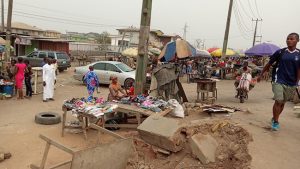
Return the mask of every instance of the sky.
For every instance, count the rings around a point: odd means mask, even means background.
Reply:
[[[66,31],[87,32],[99,32],[107,31],[111,34],[117,34],[116,29],[132,26],[139,27],[141,14],[142,0],[42,0],[14,0],[13,17],[13,22],[23,22],[44,29],[56,30],[65,33]],[[195,44],[195,40],[200,39],[205,39],[205,48],[216,47],[222,47],[228,10],[229,4],[229,0],[153,0],[152,12],[151,29],[160,29],[166,34],[176,34],[183,35],[184,25],[187,24],[187,39],[191,44]],[[299,11],[300,1],[296,0],[234,0],[234,6],[232,14],[231,25],[228,47],[236,49],[246,49],[251,47],[253,39],[255,23],[252,19],[261,18],[264,20],[258,23],[257,35],[262,35],[262,42],[271,42],[281,47],[285,47],[285,40],[287,35],[292,32],[300,33]],[[6,7],[9,0],[5,0]]]

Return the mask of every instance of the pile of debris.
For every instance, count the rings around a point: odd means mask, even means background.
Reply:
[[[180,169],[186,168],[190,169],[194,168],[215,169],[248,169],[251,161],[251,157],[248,151],[248,145],[252,138],[250,134],[243,128],[228,120],[196,120],[182,123],[182,119],[169,118],[155,115],[147,118],[138,128],[139,136],[135,137],[134,142],[136,150],[135,156],[129,160],[127,169],[155,169],[153,168],[167,169],[171,168]],[[208,108],[203,105],[199,104],[191,105],[185,104],[186,113],[202,112]],[[233,109],[227,107],[226,109]]]

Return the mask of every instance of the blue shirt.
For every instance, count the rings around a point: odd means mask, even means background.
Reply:
[[[274,82],[290,86],[297,86],[298,82],[296,81],[298,80],[297,75],[298,70],[300,67],[300,51],[297,49],[293,51],[289,51],[287,48],[285,51],[279,50],[272,55],[270,59],[269,64],[273,65],[272,64],[279,60],[280,54],[281,56],[282,55],[281,59],[275,71],[275,77]],[[281,51],[283,52],[285,52],[281,54]]]

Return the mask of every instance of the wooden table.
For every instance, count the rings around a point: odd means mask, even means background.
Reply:
[[[157,113],[156,113],[152,111],[140,108],[136,106],[130,105],[121,104],[117,104],[118,106],[114,111],[115,113],[119,112],[121,113],[134,115],[137,121],[137,124],[105,124],[105,115],[101,116],[95,124],[100,120],[103,122],[101,127],[106,128],[106,127],[115,128],[131,128],[135,129],[141,124],[142,120],[142,116],[144,116],[148,117],[152,115],[157,114],[163,116],[164,116],[173,110],[171,109],[167,109],[164,111]],[[93,124],[90,124],[90,118],[93,118],[93,116],[88,114],[80,113],[80,115],[82,118],[82,127],[85,139],[87,139],[87,131],[90,127]],[[62,131],[62,137],[64,136],[64,132],[66,128],[74,128],[70,126],[66,126],[66,120],[67,112],[71,110],[64,106],[62,108],[63,112]]]
[[[38,92],[37,91],[38,76],[39,72],[42,72],[42,67],[32,67],[32,69],[34,76],[34,87],[33,94],[37,95],[38,94],[42,93],[42,91]]]

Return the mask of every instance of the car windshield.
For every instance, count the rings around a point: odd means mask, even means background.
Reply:
[[[68,55],[65,53],[57,53],[57,59],[68,59]]]
[[[131,68],[125,64],[121,63],[117,64],[116,63],[117,67],[118,67],[124,72],[130,72],[135,70]]]

